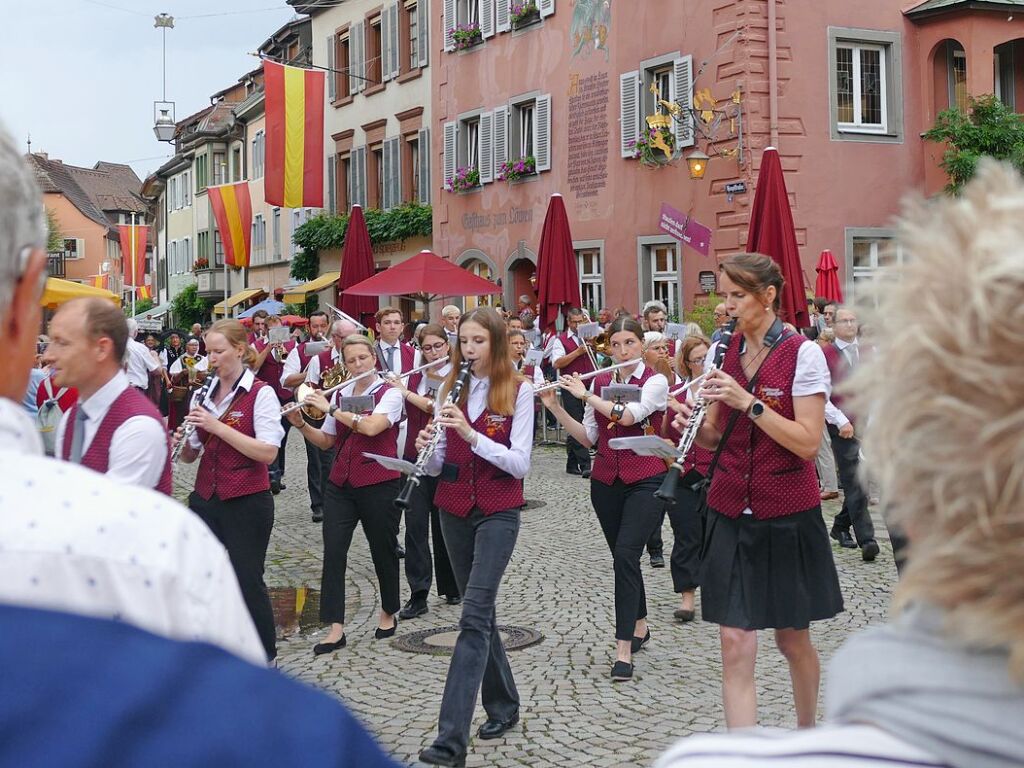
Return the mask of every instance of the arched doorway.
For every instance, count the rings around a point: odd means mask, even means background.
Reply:
[[[537,254],[527,247],[525,241],[519,241],[517,248],[509,253],[506,259],[506,266],[503,290],[504,296],[504,306],[511,310],[517,306],[519,296],[525,295],[529,297],[531,304],[536,303],[536,289],[531,282],[531,278],[535,275],[537,263]]]
[[[457,265],[484,279],[494,281],[498,273],[497,268],[492,259],[478,249],[468,249],[458,256],[456,261]],[[478,296],[467,296],[462,298],[463,312],[467,312],[480,306],[495,306],[498,302],[499,294]]]

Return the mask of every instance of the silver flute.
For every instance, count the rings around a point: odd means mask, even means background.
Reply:
[[[186,421],[182,427],[182,432],[180,440],[175,444],[171,452],[170,461],[173,464],[177,462],[182,452],[190,437],[194,432],[196,428],[195,424]],[[199,407],[202,407],[203,402],[208,394],[215,379],[215,369],[211,368],[208,372],[208,377],[192,399],[192,401],[198,400]]]

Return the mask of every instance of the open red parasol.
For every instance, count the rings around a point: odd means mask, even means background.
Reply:
[[[480,296],[500,293],[501,289],[495,284],[447,261],[428,250],[424,250],[402,263],[391,267],[347,289],[347,293],[353,296],[407,295],[426,302],[445,296]]]

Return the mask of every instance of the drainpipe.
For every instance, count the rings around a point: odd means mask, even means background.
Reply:
[[[769,114],[770,146],[778,148],[779,139],[778,122],[778,75],[777,52],[776,5],[776,0],[767,0],[768,49],[769,101]]]

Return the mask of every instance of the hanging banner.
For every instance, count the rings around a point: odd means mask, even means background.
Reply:
[[[144,225],[118,225],[119,237],[122,256],[122,270],[125,285],[137,286],[144,284],[145,267],[148,227]]]
[[[252,209],[248,181],[233,184],[208,187],[209,198],[224,251],[224,261],[227,266],[242,268],[248,268],[251,245]]]
[[[291,208],[309,207],[322,209],[324,202],[324,112],[325,72],[286,66],[265,60],[263,64],[265,89],[266,133],[264,196],[268,204]]]

